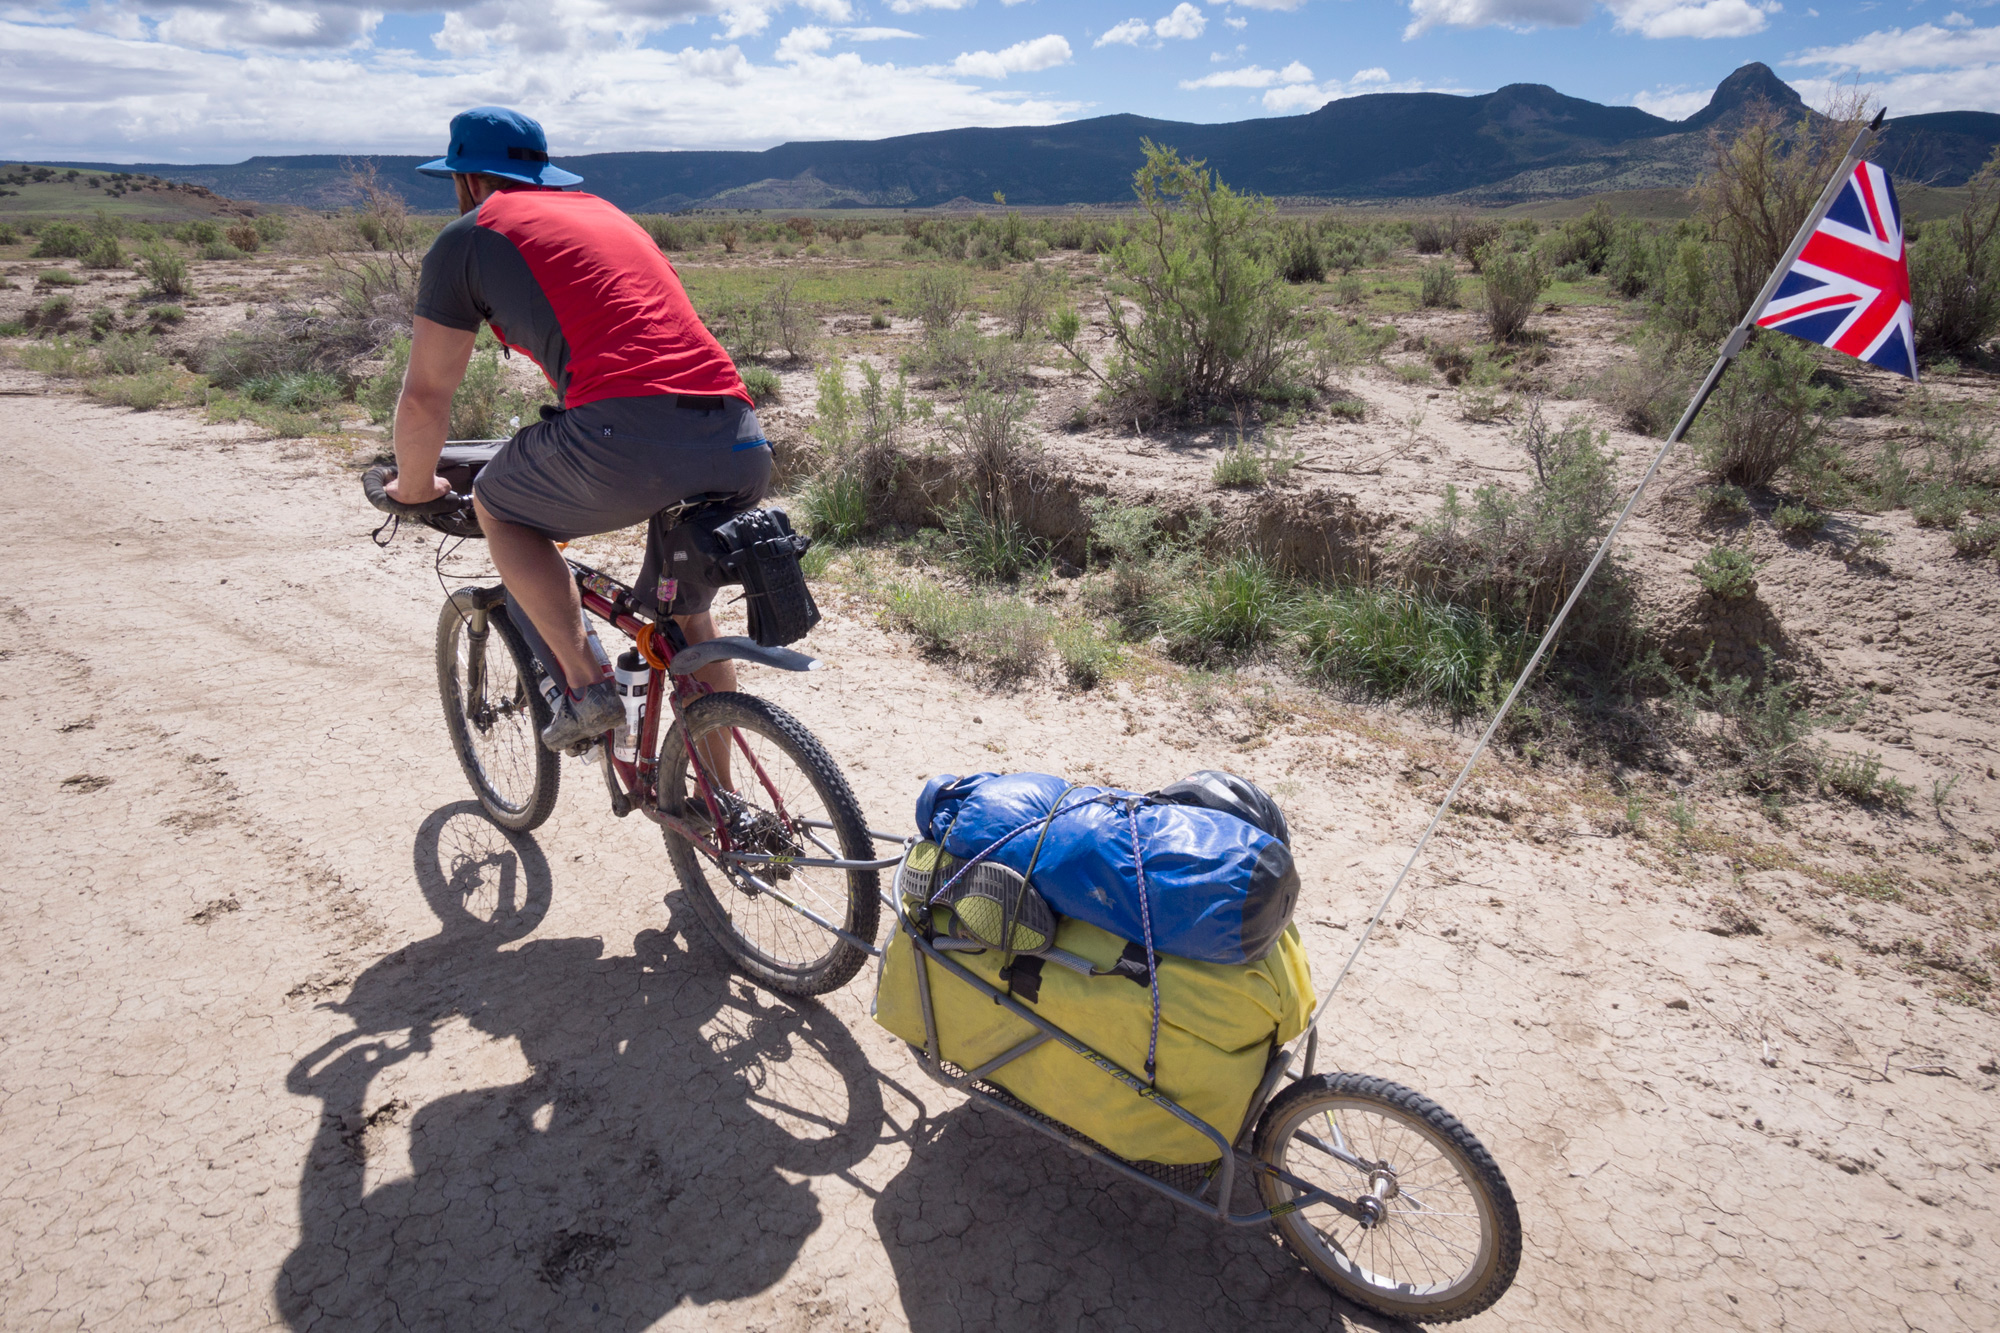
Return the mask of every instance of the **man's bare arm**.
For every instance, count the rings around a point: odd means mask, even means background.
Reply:
[[[415,318],[409,363],[395,413],[394,444],[398,475],[386,488],[391,497],[403,503],[421,503],[444,495],[450,486],[436,474],[436,465],[447,438],[452,398],[464,374],[475,343],[476,333],[458,330],[420,316]]]

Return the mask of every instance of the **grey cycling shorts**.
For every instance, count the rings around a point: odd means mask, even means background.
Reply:
[[[549,411],[544,419],[520,430],[477,475],[474,488],[478,500],[495,518],[535,530],[557,542],[613,531],[645,522],[659,511],[696,497],[729,499],[748,509],[764,497],[771,475],[772,455],[752,406],[738,398],[668,395],[602,400],[564,411]]]

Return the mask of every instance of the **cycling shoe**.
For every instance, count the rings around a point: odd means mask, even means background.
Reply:
[[[612,680],[602,680],[587,687],[580,699],[571,697],[566,691],[554,703],[552,723],[540,734],[544,747],[559,753],[595,739],[614,728],[625,719],[624,705]]]

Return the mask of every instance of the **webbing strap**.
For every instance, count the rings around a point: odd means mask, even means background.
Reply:
[[[1132,834],[1134,858],[1138,881],[1139,897],[1152,1009],[1152,1021],[1145,1069],[1148,1085],[1155,1083],[1157,1047],[1161,1010],[1157,968],[1150,917],[1149,896],[1137,817],[1140,799],[1135,799],[1128,804],[1128,818]]]

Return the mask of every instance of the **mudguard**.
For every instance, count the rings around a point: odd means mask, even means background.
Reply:
[[[795,672],[816,670],[819,665],[818,659],[789,648],[761,646],[747,636],[726,636],[702,642],[674,655],[668,667],[670,675],[684,676],[720,660],[737,660]]]

